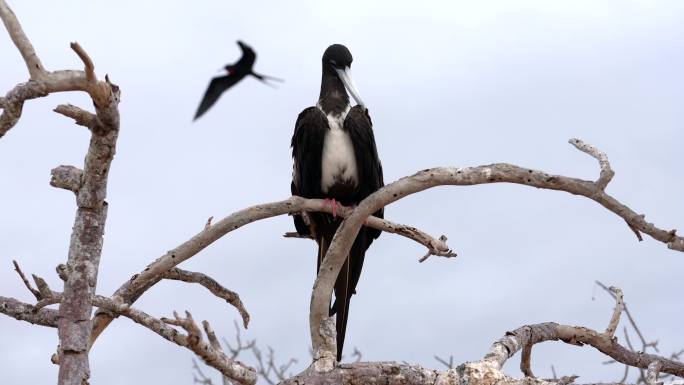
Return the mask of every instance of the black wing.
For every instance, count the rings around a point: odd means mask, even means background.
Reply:
[[[371,120],[366,109],[357,105],[350,110],[345,119],[344,128],[349,134],[354,147],[360,184],[358,194],[358,201],[362,200],[380,188],[384,186],[383,173],[382,166],[378,156]],[[371,242],[380,235],[381,231],[379,230],[368,228]],[[385,210],[381,209],[373,214],[378,217],[382,218]]]
[[[239,60],[234,66],[243,66],[247,69],[251,70],[256,59],[256,54],[254,50],[248,45],[241,41],[237,42],[240,47],[242,52],[242,56]]]
[[[198,119],[201,116],[218,100],[222,93],[234,85],[245,76],[244,75],[232,74],[224,76],[216,77],[211,80],[202,100],[195,115],[194,120]]]
[[[309,107],[300,113],[297,119],[291,143],[293,160],[293,179],[291,185],[291,191],[293,195],[298,195],[307,198],[322,198],[323,194],[321,190],[321,169],[323,145],[326,132],[329,128],[327,119],[321,110],[316,107]],[[302,235],[310,235],[308,227],[304,223],[301,216],[295,215],[294,220],[297,231]]]

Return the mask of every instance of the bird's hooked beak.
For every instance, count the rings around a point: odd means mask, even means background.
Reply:
[[[334,68],[346,89],[351,95],[357,103],[359,105],[365,107],[365,105],[362,100],[355,86],[351,76],[351,71],[349,66],[347,66],[343,69]]]

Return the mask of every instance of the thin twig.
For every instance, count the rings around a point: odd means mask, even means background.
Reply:
[[[531,369],[531,354],[533,343],[529,342],[523,346],[521,354],[520,370],[526,376],[524,377],[535,378],[535,377]]]
[[[608,158],[605,153],[601,151],[597,148],[576,138],[573,138],[568,141],[579,150],[588,154],[593,157],[599,162],[600,170],[600,177],[595,183],[598,189],[604,190],[615,174],[610,165]]]
[[[39,302],[42,298],[41,294],[38,290],[34,289],[24,274],[16,260],[13,260],[14,267],[16,272],[17,272],[24,284],[27,288],[34,296]]]
[[[187,241],[158,258],[145,269],[128,280],[114,293],[113,297],[122,298],[125,303],[132,304],[147,290],[161,280],[168,271],[180,263],[192,257],[209,245],[223,236],[243,226],[261,219],[287,214],[299,213],[303,211],[310,212],[326,212],[331,213],[330,205],[325,205],[322,199],[307,199],[294,196],[283,201],[257,205],[234,213],[214,223],[209,227],[203,230]],[[367,221],[368,226],[382,229],[382,225],[388,230],[411,238],[437,253],[447,254],[451,253],[450,247],[443,242],[424,233],[410,226],[400,225],[375,217],[369,217]],[[91,346],[104,329],[110,324],[113,319],[112,315],[105,312],[98,311],[92,322],[92,332],[89,342]],[[348,215],[352,208],[339,207],[338,215]]]
[[[186,311],[184,318],[173,312],[174,318],[165,318],[157,319],[124,303],[118,302],[106,297],[94,295],[92,304],[129,318],[135,322],[144,326],[166,339],[192,351],[208,365],[218,370],[224,375],[241,384],[253,385],[256,381],[256,370],[232,359],[226,355],[220,347],[215,342],[206,343],[202,337],[202,332],[195,322],[191,314]],[[186,331],[187,335],[180,333],[169,325],[181,327]]]
[[[199,366],[194,358],[192,360],[193,365],[193,369],[196,371],[199,376],[199,379],[198,377],[193,375],[193,379],[194,383],[196,383],[204,385],[213,385],[211,378],[210,378],[204,374],[204,373]]]
[[[608,326],[604,334],[609,338],[613,338],[616,330],[619,323],[624,304],[623,303],[623,295],[622,290],[616,287],[612,286],[608,289],[613,293],[616,300],[616,303],[613,314],[610,321]]]
[[[623,302],[623,311],[627,316],[630,323],[632,327],[637,334],[642,344],[642,350],[649,346],[652,346],[656,352],[659,352],[657,345],[657,341],[651,342],[647,342],[636,323],[631,313],[628,308],[627,304]],[[595,283],[606,291],[616,300],[616,295],[605,285],[599,281],[595,281]]]
[[[24,32],[18,20],[12,10],[9,8],[4,0],[0,0],[0,16],[13,42],[22,56],[29,72],[31,79],[37,80],[44,74],[45,70],[30,41]]]
[[[225,338],[221,338],[231,354],[230,358],[234,360],[239,356],[241,352],[252,349],[256,345],[256,340],[250,340],[245,343],[243,343],[241,336],[241,332],[237,322],[233,321],[236,332],[235,336],[236,342],[234,346],[229,343]]]
[[[451,355],[449,356],[449,360],[447,361],[438,356],[434,355],[435,360],[436,360],[443,365],[448,369],[452,369],[454,368],[453,355]]]
[[[84,71],[86,75],[86,80],[89,82],[96,82],[97,80],[94,70],[94,65],[92,60],[82,47],[77,42],[73,42],[69,45],[76,54],[77,54],[84,64]]]
[[[354,347],[354,349],[352,353],[352,357],[356,357],[354,358],[354,362],[361,362],[363,357],[361,351],[358,350],[357,347]]]

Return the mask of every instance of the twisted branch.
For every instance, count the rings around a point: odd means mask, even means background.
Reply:
[[[651,372],[657,372],[661,371],[684,378],[684,363],[680,362],[657,355],[650,354],[643,352],[636,352],[619,344],[611,332],[600,333],[587,327],[569,326],[550,322],[539,324],[523,326],[511,332],[507,332],[505,336],[494,343],[482,362],[492,365],[498,370],[502,368],[506,361],[522,348],[523,354],[535,344],[546,341],[559,341],[578,346],[589,345],[617,361],[636,368],[647,369]],[[617,298],[617,305],[610,323],[609,329],[618,323],[620,314],[617,310],[621,308],[622,296],[621,290],[617,288],[612,288]],[[529,352],[525,366],[521,363],[521,368],[527,377],[533,377],[529,367]]]

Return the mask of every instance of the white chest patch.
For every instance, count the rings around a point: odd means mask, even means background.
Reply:
[[[350,107],[348,107],[345,111],[339,115],[328,114],[327,117],[330,129],[325,135],[322,156],[321,190],[326,194],[330,187],[340,182],[352,182],[358,185],[358,175],[354,149],[351,139],[348,133],[343,130],[343,124]]]

